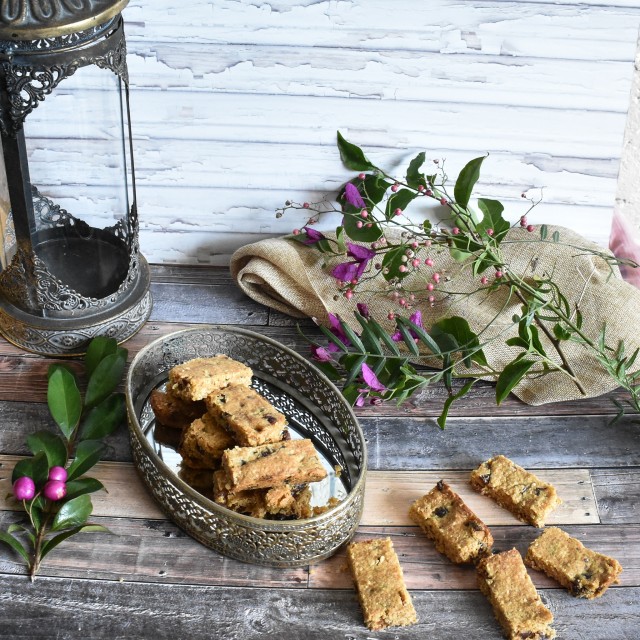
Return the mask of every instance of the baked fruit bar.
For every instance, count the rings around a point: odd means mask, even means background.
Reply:
[[[470,480],[472,487],[481,493],[490,497],[521,520],[538,527],[542,527],[548,514],[562,502],[553,486],[543,481],[502,455],[498,455],[483,463],[478,468],[471,472]]]
[[[239,445],[244,446],[256,446],[283,440],[287,431],[287,422],[285,416],[281,413],[265,398],[248,386],[232,384],[226,388],[208,395],[205,401],[207,410],[219,424],[226,428],[232,434]]]
[[[227,488],[229,484],[225,471],[221,469],[213,473],[214,483],[214,500],[219,504],[237,512],[259,518],[275,517],[284,519],[291,518],[301,519],[311,517],[313,513],[311,506],[311,491],[309,487],[304,485],[293,486],[283,485],[266,489],[258,489],[239,491],[231,491]]]
[[[218,355],[210,358],[196,358],[174,367],[169,372],[168,391],[174,395],[186,401],[195,401],[202,400],[211,393],[233,384],[242,384],[247,385],[251,384],[252,371],[249,367],[225,355]]]
[[[480,557],[489,553],[493,544],[493,537],[487,526],[470,510],[460,497],[445,482],[440,481],[431,491],[413,503],[409,511],[409,516],[425,533],[435,543],[436,549],[453,562],[459,564],[476,562]]]
[[[572,595],[583,598],[592,599],[601,596],[611,584],[616,584],[623,567],[615,559],[588,549],[578,540],[557,527],[550,527],[543,532],[541,536],[532,542],[525,557],[525,562],[528,566],[542,571],[568,589]]]
[[[181,464],[177,475],[187,484],[199,492],[211,496],[213,495],[213,487],[214,483],[213,476],[214,472],[210,469],[202,469],[194,468]]]
[[[496,617],[509,640],[549,640],[556,636],[555,630],[550,626],[553,621],[553,615],[543,604],[528,574],[520,553],[515,548],[507,551],[481,559],[477,567],[478,584],[483,594],[489,599]]]
[[[193,420],[202,416],[206,411],[206,407],[204,401],[192,402],[188,402],[181,399],[171,393],[167,393],[156,389],[151,392],[150,399],[150,404],[156,418],[156,422],[170,428],[181,430],[187,427]]]
[[[228,490],[237,491],[252,489],[268,488],[287,483],[293,485],[319,481],[325,478],[327,474],[310,439],[290,440],[253,447],[236,447],[225,451],[222,457],[222,465],[226,472],[229,483]]]
[[[194,421],[184,430],[178,451],[183,459],[184,464],[193,468],[208,468],[213,469],[219,467],[221,459],[225,450],[236,445],[233,437],[209,415],[207,414]]]
[[[348,561],[354,580],[366,626],[373,631],[380,630],[390,626],[407,626],[417,622],[417,616],[410,597],[405,585],[402,570],[390,539],[390,538],[367,540],[351,543],[347,550]]]

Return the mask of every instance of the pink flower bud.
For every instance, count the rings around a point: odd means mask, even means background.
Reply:
[[[43,492],[44,496],[49,500],[53,501],[57,501],[65,497],[67,491],[65,483],[58,480],[50,480],[44,485]]]
[[[13,485],[13,491],[14,495],[17,500],[31,500],[35,494],[35,483],[30,477],[24,476],[16,480]]]
[[[54,466],[49,470],[48,479],[51,480],[55,480],[63,482],[66,482],[68,476],[67,472],[65,468],[60,466]]]

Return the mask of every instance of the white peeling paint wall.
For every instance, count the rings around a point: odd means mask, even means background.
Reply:
[[[277,219],[274,211],[288,199],[306,201],[327,198],[350,176],[341,165],[335,145],[336,130],[365,148],[372,160],[400,169],[421,149],[434,158],[446,158],[449,175],[454,177],[467,160],[488,152],[477,194],[502,200],[514,221],[526,205],[519,194],[543,195],[543,203],[529,216],[532,221],[567,225],[606,245],[613,210],[640,20],[638,0],[539,1],[295,0],[192,0],[186,4],[160,0],[132,0],[125,10],[142,251],[151,262],[206,264],[226,264],[235,248],[268,235],[285,234],[306,220],[293,214]]]

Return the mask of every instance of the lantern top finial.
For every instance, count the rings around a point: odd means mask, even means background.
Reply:
[[[0,40],[9,40],[22,41],[63,36],[88,29],[105,23],[124,9],[130,0],[13,0],[0,3]]]

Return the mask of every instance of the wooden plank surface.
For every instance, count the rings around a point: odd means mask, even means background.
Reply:
[[[496,409],[491,384],[481,385],[455,409],[445,432],[433,422],[445,397],[439,389],[427,390],[406,406],[367,407],[357,412],[367,441],[369,466],[363,519],[356,537],[391,536],[421,621],[417,626],[375,633],[375,638],[411,638],[458,639],[465,634],[492,640],[503,637],[487,603],[476,587],[473,568],[452,566],[407,518],[408,505],[444,477],[492,529],[498,550],[516,547],[522,554],[541,530],[522,524],[487,498],[474,493],[467,484],[468,471],[493,454],[502,452],[556,485],[565,501],[549,519],[592,548],[617,558],[624,568],[620,584],[595,601],[578,601],[536,570],[530,574],[555,616],[558,636],[564,640],[636,640],[640,616],[637,604],[640,593],[640,432],[633,415],[612,426],[608,423],[615,410],[608,399],[623,397],[620,393],[581,402],[529,407],[512,398]],[[49,638],[54,619],[56,638],[255,638],[272,637],[363,640],[374,637],[364,626],[342,550],[317,566],[281,570],[250,565],[223,557],[188,537],[159,510],[133,468],[125,426],[109,439],[110,451],[94,472],[106,485],[110,494],[95,494],[94,518],[115,534],[85,534],[62,544],[45,561],[39,578],[31,585],[24,576],[25,569],[14,554],[0,546],[0,638]],[[153,266],[157,316],[126,344],[131,357],[148,342],[171,331],[217,319],[260,331],[302,352],[304,344],[291,321],[255,305],[233,289],[227,272],[196,267],[182,268]],[[22,517],[5,499],[14,462],[26,454],[25,435],[44,428],[53,429],[46,405],[46,371],[51,361],[0,342],[0,523],[2,530]]]

